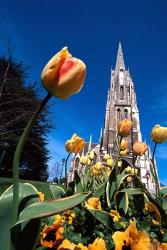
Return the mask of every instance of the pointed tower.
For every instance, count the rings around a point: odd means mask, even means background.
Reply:
[[[110,86],[107,95],[107,100],[105,114],[104,127],[101,131],[99,140],[99,144],[92,142],[92,138],[90,138],[90,142],[85,143],[84,154],[88,156],[90,149],[93,150],[96,155],[98,160],[102,160],[105,153],[109,153],[115,159],[117,155],[118,150],[116,141],[117,131],[117,126],[119,121],[126,118],[132,120],[133,126],[131,135],[127,138],[129,142],[128,155],[121,158],[122,164],[123,169],[129,166],[134,166],[134,161],[132,151],[133,145],[135,141],[142,141],[142,137],[140,129],[139,111],[137,105],[136,96],[132,79],[129,72],[125,67],[121,43],[119,43],[115,69],[111,71]],[[150,152],[148,149],[147,155],[137,158],[135,165],[137,168],[142,181],[151,192],[155,193],[155,189],[156,189],[154,181],[151,175],[149,157],[150,159]],[[77,170],[79,174],[82,174],[83,168],[79,163],[79,159],[82,154],[81,152],[72,160],[70,170],[69,181],[71,181],[74,175],[74,171]]]
[[[121,43],[119,45],[115,69],[111,71],[110,87],[108,91],[106,107],[103,135],[101,151],[101,154],[107,153],[111,154],[114,159],[117,154],[117,145],[115,141],[116,136],[117,128],[119,121],[126,118],[132,120],[133,125],[132,134],[127,138],[129,142],[129,154],[125,157],[122,158],[122,162],[125,168],[127,165],[133,166],[133,157],[132,153],[133,143],[138,140],[138,141],[142,141],[142,137],[140,129],[139,112],[137,105],[136,96],[134,89],[134,85],[131,77],[129,71],[125,69],[125,67]],[[148,180],[148,173],[150,173],[150,166],[149,161],[147,156],[144,156],[137,160],[137,167],[139,171],[142,180],[146,185],[148,189],[154,192],[155,188],[155,184],[154,183],[151,174]]]

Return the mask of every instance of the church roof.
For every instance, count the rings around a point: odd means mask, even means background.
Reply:
[[[119,42],[118,52],[117,55],[117,59],[115,69],[115,71],[119,71],[121,69],[125,70],[124,60],[123,55],[122,49],[121,42]]]

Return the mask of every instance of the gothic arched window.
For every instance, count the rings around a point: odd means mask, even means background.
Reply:
[[[125,118],[128,118],[128,110],[126,109],[124,110],[125,116]]]
[[[77,157],[75,160],[75,169],[77,170],[79,166],[80,159]]]
[[[120,120],[121,118],[121,111],[118,107],[117,112],[117,120]]]
[[[120,86],[120,100],[123,100],[124,98],[124,90],[123,86]]]

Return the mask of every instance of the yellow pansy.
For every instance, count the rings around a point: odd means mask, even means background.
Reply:
[[[89,208],[90,209],[100,209],[101,211],[101,203],[98,197],[91,197],[93,198],[89,198],[85,203],[85,207]]]
[[[118,212],[115,210],[110,210],[109,215],[113,218],[113,222],[119,221],[119,220],[121,217],[119,213],[120,212]]]
[[[127,229],[123,232],[118,231],[113,234],[112,236],[115,246],[115,250],[129,249],[134,250],[150,250],[151,245],[150,243],[150,239],[146,232],[144,231],[138,231],[136,227],[136,223],[135,221],[131,223]]]
[[[94,242],[93,243],[88,245],[88,250],[107,250],[107,248],[105,242],[102,238],[96,238]]]

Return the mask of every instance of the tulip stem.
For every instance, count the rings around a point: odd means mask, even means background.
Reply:
[[[18,216],[19,197],[19,164],[23,147],[25,143],[26,139],[30,132],[39,114],[51,97],[50,93],[49,95],[48,93],[46,97],[45,97],[40,105],[40,106],[36,112],[32,117],[25,128],[20,138],[15,151],[13,162],[13,200],[12,219],[12,224],[14,224],[17,222]]]
[[[65,181],[66,193],[68,189],[67,173],[67,163],[69,158],[71,154],[71,152],[70,152],[67,157],[65,161]]]
[[[118,142],[118,150],[117,157],[115,162],[115,166],[116,178],[116,193],[118,190],[118,183],[117,179],[118,175],[118,162],[120,157],[121,145],[122,137],[120,137],[120,140]]]
[[[156,187],[156,196],[157,194],[159,198],[161,198],[160,191],[159,183],[158,178],[158,177],[155,165],[155,153],[157,145],[157,143],[155,142],[153,151],[152,160],[152,164],[153,168],[154,176],[153,176],[155,181]]]

